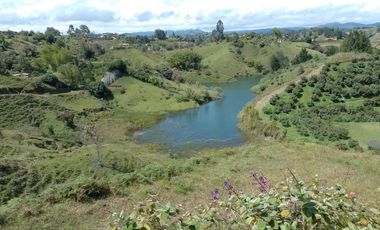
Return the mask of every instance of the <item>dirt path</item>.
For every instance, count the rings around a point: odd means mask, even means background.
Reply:
[[[277,87],[272,90],[271,91],[260,95],[253,100],[253,105],[256,110],[261,111],[263,108],[269,101],[274,95],[282,93],[286,89],[289,84],[293,83],[297,83],[301,80],[301,76],[300,74],[297,78],[284,84]],[[306,75],[304,76],[307,78],[309,78],[315,75],[321,74],[320,73],[324,65],[322,65],[316,69],[313,70]]]

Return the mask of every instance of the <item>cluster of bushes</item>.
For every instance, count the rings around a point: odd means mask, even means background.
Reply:
[[[172,68],[177,68],[177,69],[186,71],[191,70],[198,70],[202,67],[201,66],[202,57],[198,54],[194,52],[190,51],[184,51],[182,52],[178,52],[171,56],[168,60],[169,63]]]
[[[210,94],[207,89],[199,90],[198,92],[194,90],[191,88],[186,88],[183,94],[178,97],[178,101],[189,101],[193,100],[194,101],[200,105],[208,102],[212,100],[212,98]]]
[[[312,55],[310,55],[306,49],[307,48],[302,48],[299,54],[292,60],[292,64],[294,65],[302,63],[307,61],[311,59],[312,59]]]
[[[289,66],[289,60],[287,56],[285,56],[282,52],[278,52],[274,54],[270,57],[270,64],[272,71],[276,71],[282,68],[285,68]]]
[[[115,215],[111,227],[115,229],[261,229],[328,229],[332,228],[345,229],[376,229],[380,227],[379,210],[367,207],[357,202],[355,193],[347,191],[340,185],[328,187],[321,187],[317,177],[311,185],[307,185],[290,171],[292,176],[278,186],[274,186],[269,179],[260,173],[254,172],[251,177],[254,192],[245,193],[238,187],[225,181],[222,189],[216,189],[211,192],[211,203],[205,207],[200,207],[195,211],[187,211],[180,207],[176,208],[169,205],[161,205],[153,197],[141,203],[131,212],[126,214],[122,212]]]
[[[380,112],[374,109],[380,104],[377,94],[379,96],[380,72],[376,62],[372,61],[371,62],[347,63],[336,65],[327,64],[319,77],[315,76],[308,79],[304,78],[297,84],[292,83],[285,90],[286,94],[273,96],[269,101],[270,105],[264,107],[263,112],[269,115],[271,119],[279,122],[285,127],[289,127],[293,126],[302,136],[311,136],[319,140],[326,140],[335,142],[340,149],[349,149],[347,148],[361,149],[356,141],[350,139],[349,134],[347,129],[346,129],[333,124],[337,122],[380,122]],[[368,98],[359,105],[348,105],[342,102],[352,97],[361,97]],[[305,87],[312,87],[311,101],[301,102],[303,92]],[[326,103],[329,99],[332,103]]]
[[[165,86],[163,79],[157,76],[156,75],[155,70],[150,67],[146,65],[140,65],[142,66],[137,66],[134,68],[130,70],[130,75],[135,78],[141,81],[152,84],[153,85],[162,88],[166,87]]]
[[[366,52],[371,52],[372,50],[370,40],[366,32],[362,31],[355,30],[350,33],[343,41],[341,48],[343,51],[347,51]]]

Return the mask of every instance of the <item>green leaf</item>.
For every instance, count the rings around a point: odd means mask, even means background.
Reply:
[[[248,217],[250,218],[247,218],[245,222],[250,225],[254,220],[256,218],[252,217]]]
[[[348,222],[348,226],[350,230],[358,230],[359,228],[357,226],[350,222]]]
[[[276,211],[272,211],[270,214],[271,217],[274,217],[278,215],[278,212]]]
[[[259,230],[265,230],[266,226],[266,224],[263,220],[259,219],[256,225],[256,229]]]
[[[268,200],[270,204],[275,205],[277,202],[277,198],[271,198]]]

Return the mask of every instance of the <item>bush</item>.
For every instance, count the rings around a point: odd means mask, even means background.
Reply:
[[[224,190],[214,189],[211,193],[211,202],[209,206],[200,208],[190,213],[182,208],[174,208],[167,204],[162,206],[154,199],[149,199],[139,204],[130,215],[119,214],[114,216],[114,220],[110,225],[116,229],[263,229],[329,229],[333,228],[340,229],[376,229],[380,228],[380,222],[376,215],[379,211],[375,209],[370,209],[358,203],[354,193],[346,191],[340,184],[322,190],[317,177],[309,187],[289,170],[292,176],[275,188],[269,179],[260,173],[254,172],[251,177],[251,183],[254,187],[253,193],[245,193],[238,187],[224,181]]]
[[[168,59],[168,61],[171,67],[174,68],[187,71],[192,69],[196,70],[200,70],[201,66],[202,57],[198,54],[194,52],[190,51],[186,51],[182,52],[178,52],[176,53]]]
[[[372,49],[370,41],[365,31],[360,31],[354,30],[356,31],[351,32],[344,40],[342,43],[341,48],[344,51],[349,52],[347,51],[366,52],[371,52]]]
[[[272,70],[275,71],[279,70],[279,69],[287,67],[289,65],[289,61],[288,57],[287,57],[281,52],[277,52],[277,53],[271,56],[270,59],[270,65]]]
[[[312,55],[310,55],[306,49],[307,48],[302,48],[299,54],[292,60],[292,64],[294,65],[302,63],[307,61],[311,59],[312,59]]]
[[[107,88],[104,84],[103,82],[98,82],[96,83],[91,83],[88,88],[88,92],[89,91],[91,95],[95,96],[97,98],[107,100],[112,100],[114,97],[112,91]]]
[[[331,56],[339,52],[339,48],[336,46],[327,46],[324,51],[324,52],[327,56]]]
[[[55,203],[60,202],[66,199],[71,199],[80,202],[88,202],[99,199],[107,197],[111,194],[111,190],[108,184],[93,180],[81,180],[65,184],[61,184],[51,187],[45,191],[42,196],[47,201],[51,203]]]
[[[127,65],[123,60],[119,59],[116,60],[109,64],[108,69],[108,71],[112,71],[116,70],[120,71],[121,74],[125,74],[128,73]]]
[[[47,84],[52,86],[56,86],[56,85],[58,81],[58,79],[56,75],[49,73],[45,74],[42,78],[42,81]]]

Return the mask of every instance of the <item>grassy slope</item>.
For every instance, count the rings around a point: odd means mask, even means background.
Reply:
[[[121,94],[118,89],[114,89],[115,101],[110,106],[82,92],[42,97],[52,103],[78,112],[88,108],[99,108],[106,105],[108,111],[93,114],[76,120],[79,125],[94,121],[103,131],[104,140],[101,150],[101,158],[108,164],[113,164],[124,170],[132,170],[151,179],[158,173],[162,172],[166,175],[159,178],[136,183],[132,186],[119,182],[114,184],[125,196],[114,194],[106,198],[90,202],[81,203],[70,200],[51,204],[40,195],[17,198],[12,200],[6,205],[0,206],[0,221],[5,212],[12,216],[6,229],[54,229],[61,228],[65,229],[78,228],[82,229],[105,228],[113,212],[128,209],[151,194],[157,194],[159,199],[175,203],[180,203],[189,208],[209,202],[211,189],[222,186],[225,179],[247,190],[251,170],[261,170],[276,182],[283,178],[288,167],[306,179],[310,179],[317,173],[325,184],[340,182],[359,194],[359,198],[372,203],[378,202],[379,192],[378,187],[380,175],[377,168],[380,163],[379,156],[366,153],[357,153],[343,152],[323,146],[314,144],[263,142],[259,144],[250,144],[237,148],[228,148],[217,150],[204,150],[189,157],[174,159],[163,153],[154,145],[138,145],[133,142],[128,131],[132,123],[151,124],[158,115],[164,112],[193,107],[193,103],[179,103],[173,98],[168,98],[170,92],[130,78],[120,78],[116,84],[122,85],[126,90],[126,94]],[[49,188],[61,188],[86,179],[107,183],[127,174],[114,169],[94,167],[96,147],[92,144],[82,147],[60,151],[42,149],[30,144],[26,141],[19,141],[14,134],[23,130],[2,129],[3,136],[0,140],[0,160],[16,160],[26,167],[35,168],[40,175],[42,192]],[[192,72],[186,77],[202,82],[220,82],[229,80],[231,76],[246,69],[251,70],[235,53],[236,49],[228,43],[220,43],[195,48],[204,58],[204,62],[212,72],[210,77]],[[153,53],[144,54],[137,50],[113,50],[110,57],[120,57],[128,59],[134,64],[142,64],[155,65],[164,61],[163,56]],[[247,44],[242,50],[242,58],[256,58],[265,64],[269,54],[275,50],[275,46],[267,48],[266,54],[255,50]],[[46,132],[49,125],[53,125],[59,133],[71,132],[62,122],[57,120],[53,110],[47,113],[46,118],[41,127]],[[284,44],[283,50],[294,56],[302,45]],[[231,74],[220,75],[219,72]]]
[[[368,141],[373,140],[379,141],[379,123],[373,122],[363,122],[357,123],[352,122],[348,123],[340,123],[336,125],[341,125],[349,130],[350,135],[354,140],[358,140],[360,145],[364,149],[368,150]],[[286,83],[275,88],[271,87],[263,92],[264,97],[258,96],[253,102],[253,103],[260,113],[260,117],[266,121],[270,121],[270,117],[262,112],[262,108],[269,103],[269,99],[273,96],[277,94],[281,95],[283,97],[288,97],[287,93],[283,93],[287,85]],[[346,66],[348,61],[355,59],[366,59],[370,57],[367,53],[339,53],[326,59],[322,59],[319,63],[323,63],[322,60],[325,60],[325,63],[331,63],[340,62],[342,66]],[[293,140],[297,140],[299,142],[311,142],[322,143],[316,140],[312,137],[306,137],[299,134],[294,127],[286,128],[288,137]],[[312,88],[308,86],[303,88],[304,91],[301,98],[300,97],[300,102],[306,104],[309,100],[311,102]],[[362,105],[364,100],[363,98],[350,98],[344,104],[354,106]],[[320,104],[330,104],[332,103],[330,99],[326,97],[326,102],[320,102]],[[318,75],[318,72],[320,72],[321,68],[318,71],[314,70],[311,75]],[[258,89],[258,85],[253,88],[256,92]],[[261,84],[266,81],[266,79],[262,79]],[[329,144],[333,146],[332,143],[323,143],[325,144]],[[261,105],[257,106],[258,102]],[[306,63],[306,65],[310,64],[312,63]],[[280,124],[279,127],[283,128]],[[270,94],[271,92],[276,92],[274,93]],[[276,89],[275,91],[272,89]]]
[[[173,94],[168,91],[140,81],[129,77],[119,78],[116,84],[123,86],[126,90],[125,94],[120,93],[115,90],[114,93],[116,99],[119,105],[125,108],[138,112],[161,112],[176,111],[195,107],[198,105],[194,102],[177,102],[177,101]]]
[[[348,128],[349,132],[350,132],[350,136],[356,140],[358,140],[362,147],[363,145],[366,149],[368,145],[368,141],[373,140],[380,142],[380,123],[372,122],[363,122],[359,123],[349,122],[351,123],[341,124],[344,127]]]
[[[380,163],[380,156],[364,153],[350,153],[338,151],[324,146],[313,144],[304,144],[265,142],[258,145],[251,144],[238,148],[229,148],[218,150],[205,150],[189,159],[171,159],[166,155],[162,155],[148,146],[137,145],[125,140],[123,144],[106,144],[103,151],[105,156],[111,156],[115,159],[122,160],[131,153],[143,162],[153,162],[157,167],[161,165],[174,164],[180,167],[186,165],[188,172],[180,173],[170,179],[162,179],[150,184],[143,184],[122,188],[129,195],[125,197],[113,196],[90,203],[80,203],[68,201],[61,204],[51,205],[45,202],[38,204],[37,200],[30,200],[24,204],[21,200],[14,200],[15,208],[22,207],[16,216],[17,223],[7,226],[11,228],[29,228],[34,229],[69,228],[73,227],[87,229],[95,227],[105,228],[112,213],[123,209],[127,211],[136,204],[136,200],[141,200],[151,194],[156,194],[158,199],[175,204],[179,203],[188,208],[192,208],[197,205],[209,203],[210,191],[217,187],[221,188],[224,181],[228,181],[249,192],[250,173],[254,170],[260,170],[272,179],[272,183],[276,183],[285,177],[287,168],[290,168],[305,179],[310,181],[317,173],[322,181],[322,185],[330,185],[334,183],[340,183],[346,186],[348,190],[356,192],[360,200],[374,204],[379,201],[379,194],[378,187],[380,176],[377,167]],[[79,170],[81,177],[88,175],[94,175],[100,180],[108,175],[113,174],[112,170],[95,168],[93,166],[94,155],[89,154],[93,148],[89,146],[78,151],[55,157],[51,160],[45,160],[38,162],[38,167],[45,167],[45,170],[54,170],[67,172]],[[27,212],[38,213],[29,216]]]

